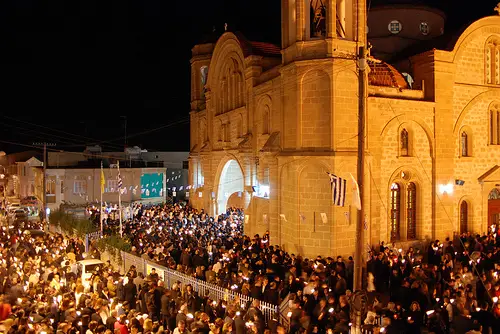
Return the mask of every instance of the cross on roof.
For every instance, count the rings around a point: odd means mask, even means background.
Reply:
[[[499,16],[500,14],[500,1],[494,9],[494,11],[496,11]]]

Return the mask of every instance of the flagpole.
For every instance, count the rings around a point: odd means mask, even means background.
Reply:
[[[358,67],[359,95],[358,133],[358,145],[357,168],[357,178],[359,190],[360,210],[357,210],[356,233],[355,255],[354,262],[354,291],[362,289],[363,268],[364,266],[363,260],[364,236],[364,212],[363,208],[364,178],[364,169],[365,149],[364,145],[365,127],[365,112],[366,92],[365,87],[366,81],[366,73],[365,69],[366,65],[365,50],[364,46],[360,46],[358,52],[358,59],[359,63]],[[361,324],[357,324],[358,328]]]
[[[103,193],[103,181],[104,183],[103,176],[104,175],[103,168],[103,163],[101,160],[101,164],[100,187],[100,223],[101,237],[103,234]]]
[[[123,237],[122,217],[122,213],[121,194],[121,187],[119,184],[118,192],[119,210],[119,215],[120,237]],[[119,162],[118,160],[117,165],[118,173],[119,183],[121,183],[121,178],[119,166]]]

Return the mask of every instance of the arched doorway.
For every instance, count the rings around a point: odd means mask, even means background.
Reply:
[[[493,225],[497,227],[497,229],[500,222],[500,190],[496,188],[495,188],[490,191],[490,192],[488,196],[488,226],[489,228]]]
[[[219,181],[217,195],[217,214],[221,214],[226,212],[227,207],[233,203],[238,203],[238,201],[234,201],[235,197],[242,198],[244,195],[244,178],[242,170],[239,164],[236,160],[233,159],[226,162],[222,170]],[[231,196],[232,200],[229,204],[228,202]]]

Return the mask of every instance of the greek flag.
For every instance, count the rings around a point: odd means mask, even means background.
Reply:
[[[122,177],[121,176],[120,172],[118,172],[117,181],[118,179],[117,185],[120,190],[122,189],[123,185]]]
[[[346,180],[339,177],[330,173],[326,173],[329,175],[331,184],[332,192],[332,196],[333,204],[338,206],[342,206],[343,207],[345,203],[346,187]]]

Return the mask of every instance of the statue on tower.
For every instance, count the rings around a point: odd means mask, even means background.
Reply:
[[[320,37],[326,35],[326,7],[323,2],[323,0],[310,0],[310,9],[311,37]]]
[[[494,9],[494,11],[496,11],[499,16],[500,14],[500,1]]]

